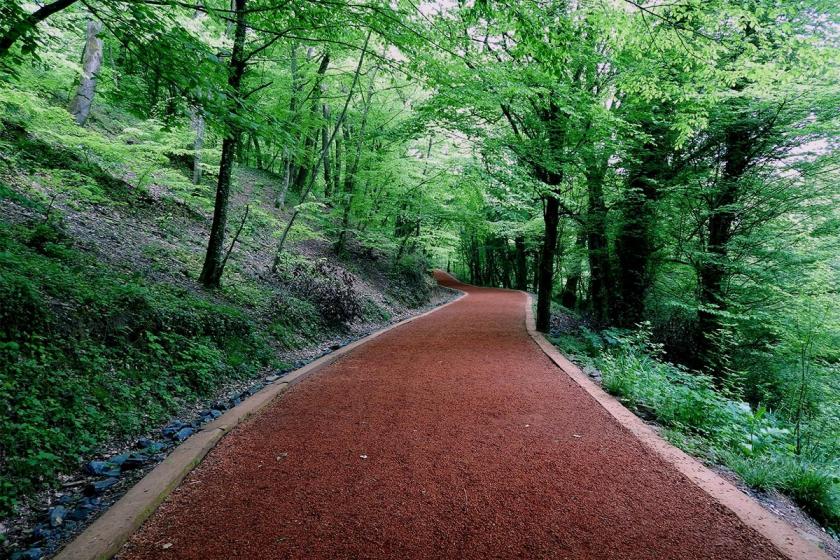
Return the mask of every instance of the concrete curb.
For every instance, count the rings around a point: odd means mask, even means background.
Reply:
[[[435,312],[455,303],[468,295],[463,292],[458,297],[442,305],[384,328],[322,357],[299,369],[289,373],[264,388],[201,429],[178,447],[79,535],[56,554],[55,560],[107,560],[116,555],[129,538],[181,482],[186,476],[230,430],[248,418],[256,414],[289,388],[309,375],[334,362],[345,354],[385,333]]]
[[[528,295],[526,311],[526,326],[529,334],[544,353],[550,359],[608,412],[621,426],[629,431],[648,449],[673,466],[691,481],[732,512],[743,522],[770,541],[781,553],[792,559],[831,560],[827,553],[803,537],[797,529],[764,508],[755,500],[687,454],[667,442],[649,426],[594,382],[582,371],[565,357],[536,329],[532,306],[532,296]]]

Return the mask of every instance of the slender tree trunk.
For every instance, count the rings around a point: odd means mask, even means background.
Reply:
[[[200,184],[202,172],[201,166],[202,152],[205,134],[205,120],[200,108],[194,106],[190,112],[191,125],[195,135],[193,150],[194,154],[193,161],[193,169],[192,180],[195,185]]]
[[[218,287],[223,271],[223,250],[229,202],[231,180],[234,162],[235,149],[242,133],[232,118],[222,144],[221,157],[213,218],[204,265],[199,280],[207,287]],[[246,34],[246,8],[247,0],[234,0],[235,12],[235,27],[233,47],[229,69],[228,84],[232,95],[238,97],[246,67],[246,59],[244,49]],[[238,104],[236,99],[230,99],[229,103],[231,113],[236,116]]]
[[[264,165],[261,148],[259,142],[259,138],[255,133],[251,133],[250,136],[254,151],[255,162],[257,169],[264,170]]]
[[[610,291],[612,283],[606,227],[606,218],[607,212],[603,192],[603,182],[607,166],[600,166],[592,172],[587,174],[588,209],[586,226],[587,232],[588,257],[590,273],[590,282],[589,299],[593,317],[596,325],[601,326],[608,324],[610,320]]]
[[[314,167],[314,171],[305,190],[302,194],[300,202],[303,204],[311,191],[319,168],[325,155],[324,151],[328,150],[345,118],[348,107],[352,98],[355,87],[358,81],[362,66],[367,50],[372,31],[369,31],[366,38],[353,78],[350,90],[338,119],[334,127],[326,145],[322,147],[320,159]],[[300,212],[300,208],[296,208],[292,214],[282,233],[272,265],[272,272],[276,272],[287,236]]]
[[[325,198],[329,199],[331,195],[332,183],[332,171],[330,153],[329,147],[328,148],[324,160],[324,178]],[[321,129],[322,145],[329,146],[328,141],[329,137],[330,119],[330,106],[325,102],[322,106],[322,112],[324,123]]]
[[[339,195],[342,178],[342,174],[343,154],[342,149],[343,145],[342,138],[342,134],[338,134],[334,140],[334,144],[335,148],[334,152],[335,156],[333,179],[332,195],[334,196]]]
[[[502,278],[502,287],[508,289],[512,286],[511,280],[512,264],[512,256],[515,258],[515,253],[512,255],[510,250],[508,244],[508,239],[504,238],[502,240],[502,251],[500,256],[502,257],[502,272],[501,270]]]
[[[82,72],[75,96],[71,102],[69,110],[78,125],[84,125],[89,115],[96,90],[97,77],[100,70],[103,57],[103,41],[98,36],[102,29],[102,23],[91,18],[87,21],[86,38],[82,60]]]
[[[536,329],[542,332],[548,332],[550,327],[550,312],[553,287],[555,254],[558,236],[559,210],[559,201],[555,196],[549,195],[543,197],[544,207],[543,214],[545,229],[542,251],[539,266],[539,274],[538,295],[536,319]]]
[[[572,309],[576,307],[578,286],[581,280],[581,256],[579,252],[584,249],[586,242],[586,231],[582,227],[579,231],[576,239],[575,248],[570,255],[573,260],[571,264],[569,274],[566,280],[561,296],[561,304],[568,309]]]
[[[516,289],[525,291],[527,288],[527,261],[524,235],[519,235],[515,237],[515,285]]]
[[[275,201],[275,208],[282,209],[285,205],[285,200],[290,185],[292,169],[292,158],[288,155],[284,155],[284,163],[283,180]]]
[[[303,132],[305,136],[302,162],[297,169],[292,187],[295,192],[301,192],[307,184],[310,176],[314,176],[316,172],[314,168],[320,166],[321,156],[329,155],[316,148],[319,141],[318,129]],[[322,82],[330,62],[330,55],[327,51],[323,56],[316,74],[311,96],[311,123],[316,121],[321,110],[321,106],[319,102]],[[310,49],[308,59],[313,55]]]
[[[538,292],[539,287],[540,265],[540,258],[541,250],[533,250],[532,261],[533,266],[532,273],[532,292]]]
[[[356,148],[349,169],[345,172],[344,199],[344,205],[341,230],[335,247],[336,253],[340,254],[343,250],[345,245],[347,232],[350,224],[350,214],[352,207],[357,174],[361,158],[363,144],[364,144],[368,116],[371,105],[374,92],[375,81],[378,67],[375,67],[371,74],[371,80],[368,89],[367,100],[364,106],[358,131],[356,141]]]

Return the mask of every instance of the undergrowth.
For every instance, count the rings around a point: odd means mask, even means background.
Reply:
[[[840,466],[833,451],[822,444],[833,440],[831,433],[810,434],[811,445],[797,447],[796,428],[792,420],[762,405],[752,406],[719,389],[711,377],[667,362],[661,345],[652,342],[649,330],[643,325],[639,331],[607,330],[599,334],[583,327],[552,338],[552,342],[568,355],[601,372],[603,388],[641,416],[655,421],[665,428],[664,435],[676,446],[709,462],[724,465],[734,471],[751,487],[762,490],[777,490],[787,495],[836,536],[840,528]],[[824,426],[814,425],[803,429],[822,430]]]
[[[222,381],[252,377],[272,361],[271,348],[249,319],[234,307],[214,303],[173,286],[146,283],[140,278],[115,272],[76,248],[56,222],[16,225],[3,223],[0,229],[0,361],[5,365],[0,372],[0,458],[4,475],[0,487],[0,514],[8,514],[20,498],[54,481],[57,474],[74,469],[82,457],[111,439],[135,435],[149,425],[162,421],[189,401],[211,395]]]

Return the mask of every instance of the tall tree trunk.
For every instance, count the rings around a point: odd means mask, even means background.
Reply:
[[[668,162],[658,144],[652,141],[641,147],[639,151],[638,164],[630,171],[625,195],[622,204],[623,214],[621,228],[616,239],[616,251],[620,270],[618,279],[620,299],[619,323],[625,327],[632,327],[643,320],[646,300],[651,278],[651,262],[653,251],[651,232],[654,218],[652,204],[657,195],[658,183],[666,177],[664,165]]]
[[[261,148],[259,143],[259,139],[256,133],[251,133],[250,136],[254,151],[255,160],[256,168],[262,170],[264,169],[264,163]]]
[[[326,145],[322,147],[320,158],[313,168],[313,173],[306,188],[302,194],[300,203],[304,203],[312,189],[318,170],[326,156],[325,152],[334,140],[340,127],[344,121],[348,107],[353,96],[355,87],[358,81],[362,66],[368,47],[372,31],[369,30],[355,71],[349,92],[341,112]],[[296,219],[300,212],[299,206],[292,214],[283,231],[280,238],[275,256],[271,268],[272,272],[276,272],[278,267],[287,237]]]
[[[343,134],[337,134],[334,140],[334,152],[335,158],[333,176],[332,196],[339,195],[342,178],[342,171],[343,157],[342,145],[343,147],[342,138]]]
[[[234,118],[227,123],[227,132],[223,140],[213,218],[204,265],[199,280],[207,287],[218,287],[223,271],[223,249],[229,202],[231,180],[234,162],[235,150],[242,132],[235,121],[238,108],[238,99],[229,99],[230,111]],[[235,12],[235,27],[233,47],[229,68],[228,85],[232,96],[239,97],[242,79],[246,68],[246,58],[244,50],[246,34],[246,8],[247,0],[234,0]]]
[[[553,195],[543,196],[544,207],[543,214],[545,229],[542,250],[539,265],[538,302],[537,300],[536,329],[542,332],[548,332],[550,325],[550,316],[551,300],[553,289],[555,254],[558,236],[559,210],[559,199]]]
[[[309,180],[316,172],[314,168],[321,165],[320,161],[329,154],[317,149],[319,138],[319,127],[315,130],[304,130],[304,145],[302,162],[297,168],[292,186],[293,192],[302,192]],[[320,96],[322,83],[330,62],[330,52],[325,52],[315,76],[315,80],[312,87],[310,112],[312,118],[310,122],[316,122],[321,111]],[[308,58],[313,57],[311,48],[308,52]]]
[[[347,232],[350,224],[350,215],[352,207],[356,182],[356,175],[358,171],[364,142],[369,111],[372,104],[372,99],[374,92],[375,81],[378,67],[375,67],[371,74],[371,80],[368,89],[367,99],[364,105],[356,141],[356,148],[351,161],[349,163],[349,167],[345,172],[345,181],[343,197],[344,201],[344,206],[340,233],[335,248],[336,253],[340,254],[343,250],[345,245]]]
[[[724,293],[724,285],[728,272],[728,247],[733,235],[733,230],[736,219],[734,206],[739,200],[738,182],[748,168],[750,157],[750,130],[741,123],[737,123],[727,128],[725,136],[725,146],[724,167],[718,188],[711,198],[707,227],[707,237],[706,250],[698,269],[699,297],[698,325],[696,340],[698,355],[704,365],[715,374],[723,373],[718,366],[718,350],[714,343],[715,335],[722,329],[721,312],[725,312],[727,305]]]
[[[610,320],[610,292],[612,285],[611,271],[606,226],[607,211],[604,199],[603,188],[603,183],[607,165],[601,165],[586,174],[588,195],[588,208],[586,225],[590,282],[589,299],[593,317],[596,325],[601,326],[607,325]]]
[[[78,125],[84,125],[89,115],[95,94],[97,78],[103,58],[103,41],[98,36],[102,29],[102,23],[91,18],[87,21],[86,38],[82,59],[82,72],[75,96],[71,102],[69,110]]]
[[[195,185],[200,184],[202,172],[201,166],[202,152],[205,134],[205,120],[200,108],[194,106],[190,111],[190,119],[192,128],[195,136],[193,148],[194,155],[193,160],[193,169],[192,180]]]
[[[524,235],[517,235],[514,240],[515,244],[515,285],[516,289],[525,291],[527,288],[527,261]]]
[[[329,137],[330,121],[330,106],[325,102],[322,106],[322,112],[324,123],[321,129],[322,145],[327,146],[328,148],[324,160],[324,180],[325,198],[330,199],[332,187],[332,170],[329,145],[328,141]]]
[[[275,203],[275,208],[282,209],[285,205],[286,196],[290,186],[292,167],[292,157],[288,155],[284,155],[284,166],[283,177],[281,187],[278,191]],[[285,150],[288,151],[287,147]]]
[[[576,306],[578,285],[581,279],[581,258],[580,251],[584,249],[586,242],[586,231],[581,227],[576,238],[575,248],[570,255],[573,261],[561,295],[561,304],[568,309],[572,309]]]

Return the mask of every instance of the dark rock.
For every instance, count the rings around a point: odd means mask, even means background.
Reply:
[[[213,420],[221,416],[221,412],[217,410],[214,409],[210,410],[201,411],[200,416],[202,423],[205,423]]]
[[[121,466],[122,470],[130,470],[135,469],[141,467],[149,462],[149,456],[143,453],[130,453]]]
[[[174,433],[173,439],[180,442],[185,440],[194,433],[193,428],[189,427],[184,427],[175,434]]]
[[[180,421],[173,421],[173,422],[164,427],[161,431],[163,436],[171,438],[180,431],[187,425]]]
[[[67,522],[76,521],[83,521],[99,508],[100,502],[99,498],[84,498],[67,516]]]
[[[85,466],[85,470],[88,474],[95,475],[101,475],[112,466],[108,462],[104,461],[89,461]]]
[[[120,481],[116,478],[111,477],[86,485],[83,493],[88,496],[96,496],[101,494],[117,484]]]
[[[37,524],[32,531],[32,536],[36,539],[48,539],[52,536],[53,532],[49,525],[42,523]]]
[[[141,448],[144,454],[155,454],[160,452],[166,448],[169,444],[165,442],[160,442],[145,438],[140,439],[142,440],[138,440],[138,447],[142,447]]]
[[[231,399],[231,406],[236,406],[240,404],[241,403],[241,399],[239,397],[235,397]]]
[[[43,554],[41,548],[30,548],[30,549],[23,551],[16,552],[11,555],[10,560],[38,560],[42,558]]]
[[[67,511],[65,507],[60,505],[55,507],[50,510],[49,515],[50,524],[53,528],[61,525],[66,517]]]
[[[333,344],[330,346],[330,350],[334,351],[340,349],[342,345],[340,344]]]
[[[123,453],[111,457],[108,461],[111,465],[120,467],[128,459],[129,455],[128,453]]]

